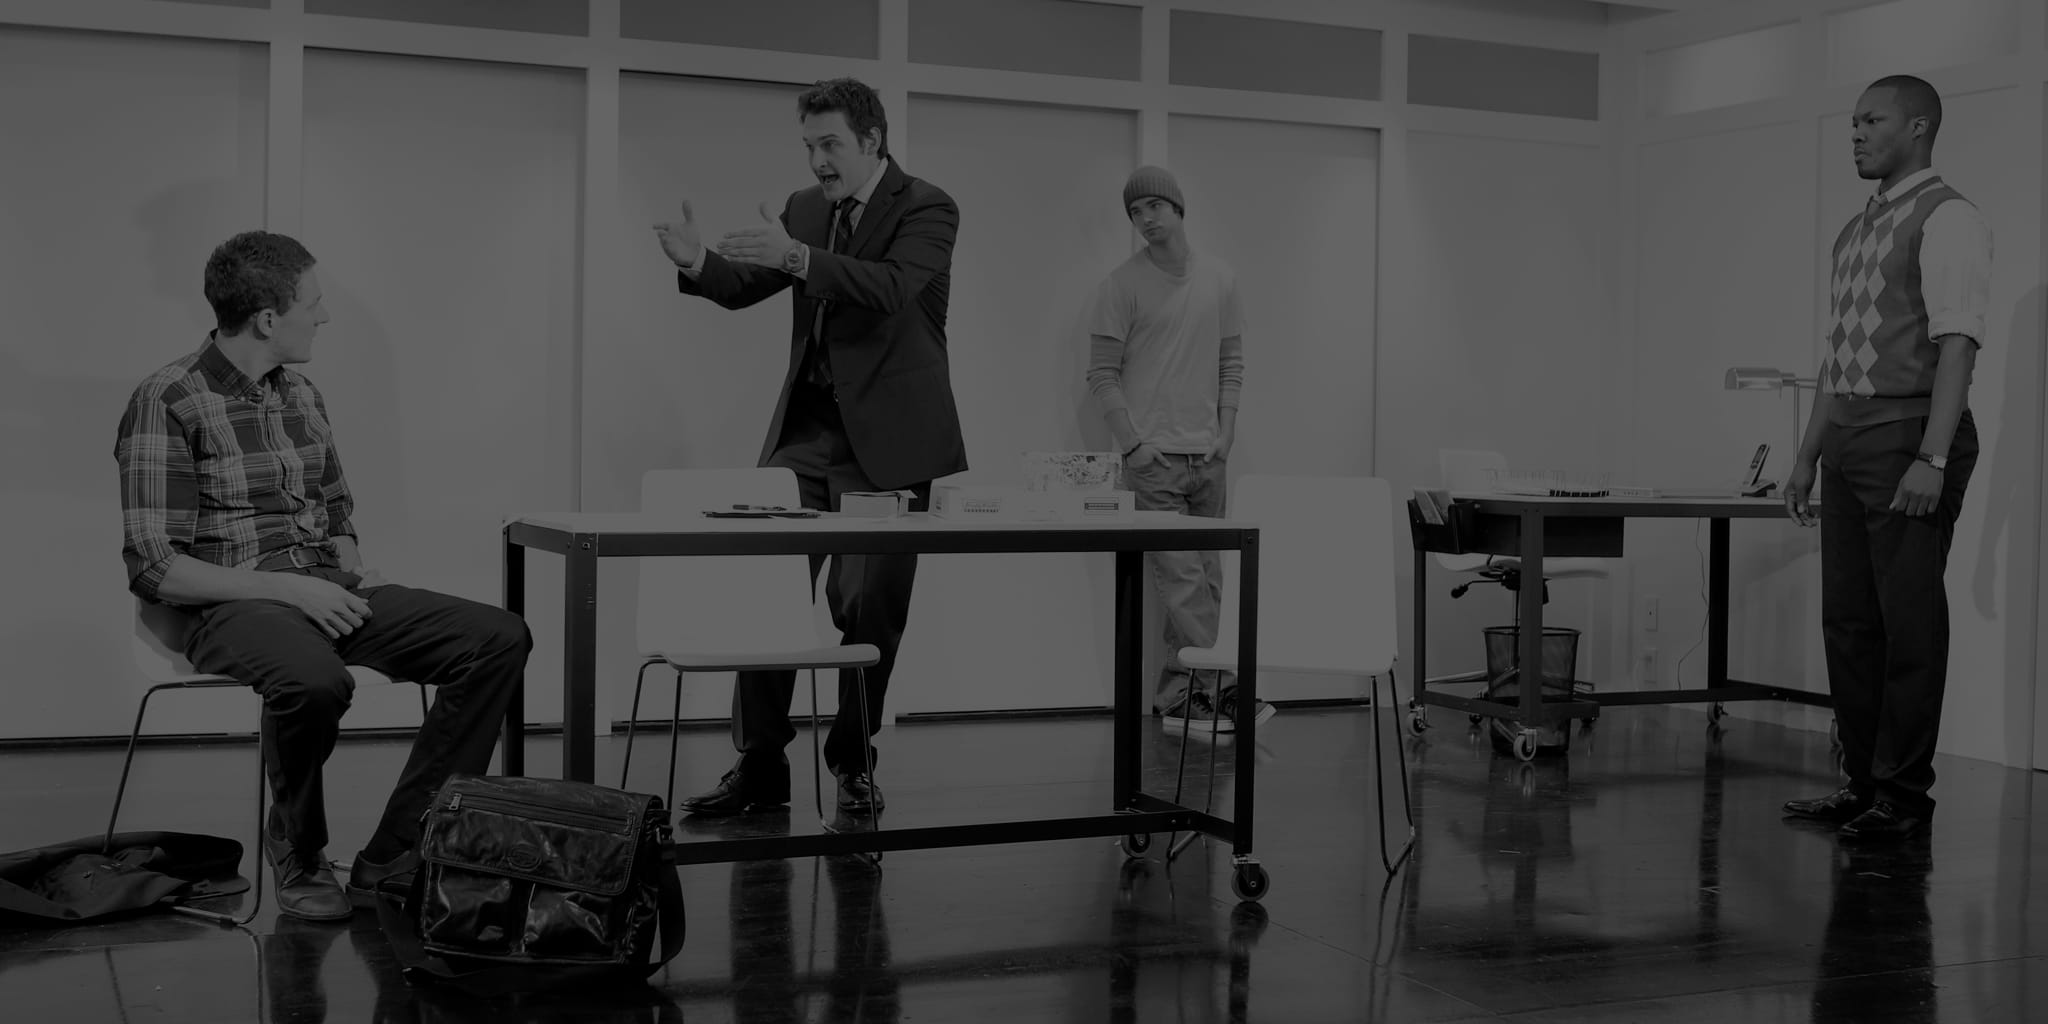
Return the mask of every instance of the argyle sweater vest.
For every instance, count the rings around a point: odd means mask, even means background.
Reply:
[[[1886,202],[1873,201],[1839,233],[1833,249],[1829,350],[1818,375],[1821,389],[1835,396],[1835,423],[1870,423],[1926,414],[1940,351],[1929,334],[1929,319],[1921,288],[1920,256],[1924,224],[1931,213],[1943,203],[1963,198],[1937,176]]]

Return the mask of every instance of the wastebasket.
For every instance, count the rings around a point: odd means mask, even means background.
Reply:
[[[1540,699],[1545,702],[1571,701],[1576,691],[1576,664],[1580,630],[1545,626],[1540,642]],[[1520,629],[1516,626],[1496,626],[1483,629],[1488,677],[1486,699],[1517,706],[1521,701]],[[1561,719],[1551,724],[1517,723],[1495,717],[1490,731],[1494,747],[1504,753],[1512,752],[1516,737],[1524,727],[1533,725],[1537,731],[1536,754],[1564,753],[1569,747],[1569,720]]]

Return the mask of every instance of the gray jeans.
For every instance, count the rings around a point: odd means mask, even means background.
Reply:
[[[1164,653],[1154,700],[1159,709],[1169,708],[1192,688],[1215,694],[1219,689],[1216,674],[1203,672],[1199,681],[1177,656],[1181,647],[1207,647],[1216,643],[1223,576],[1219,551],[1148,551],[1147,557],[1164,616]],[[1126,486],[1133,491],[1136,509],[1169,511],[1220,519],[1225,511],[1227,462],[1194,455],[1163,453],[1158,458],[1137,466],[1125,459],[1124,470]],[[1222,673],[1221,690],[1234,686],[1234,674]]]

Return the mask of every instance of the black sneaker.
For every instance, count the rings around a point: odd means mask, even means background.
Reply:
[[[1160,720],[1163,726],[1174,731],[1233,733],[1235,728],[1234,719],[1220,716],[1210,694],[1204,691],[1190,690],[1161,713]]]
[[[1238,702],[1235,690],[1224,692],[1219,702],[1218,713],[1223,716],[1234,726],[1237,719]],[[1254,725],[1262,725],[1277,714],[1277,708],[1261,699],[1255,702],[1253,721]]]

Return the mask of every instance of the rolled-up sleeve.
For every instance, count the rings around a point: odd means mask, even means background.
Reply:
[[[160,385],[146,383],[135,391],[120,421],[115,448],[123,516],[123,557],[132,593],[153,601],[174,556],[186,552],[194,538],[197,516],[197,480],[187,438]]]
[[[1922,291],[1929,320],[1929,337],[1937,339],[1947,335],[1963,335],[1980,345],[1985,341],[1993,243],[1990,228],[1976,207],[1965,200],[1954,199],[1939,205],[1923,224],[1920,261]]]

